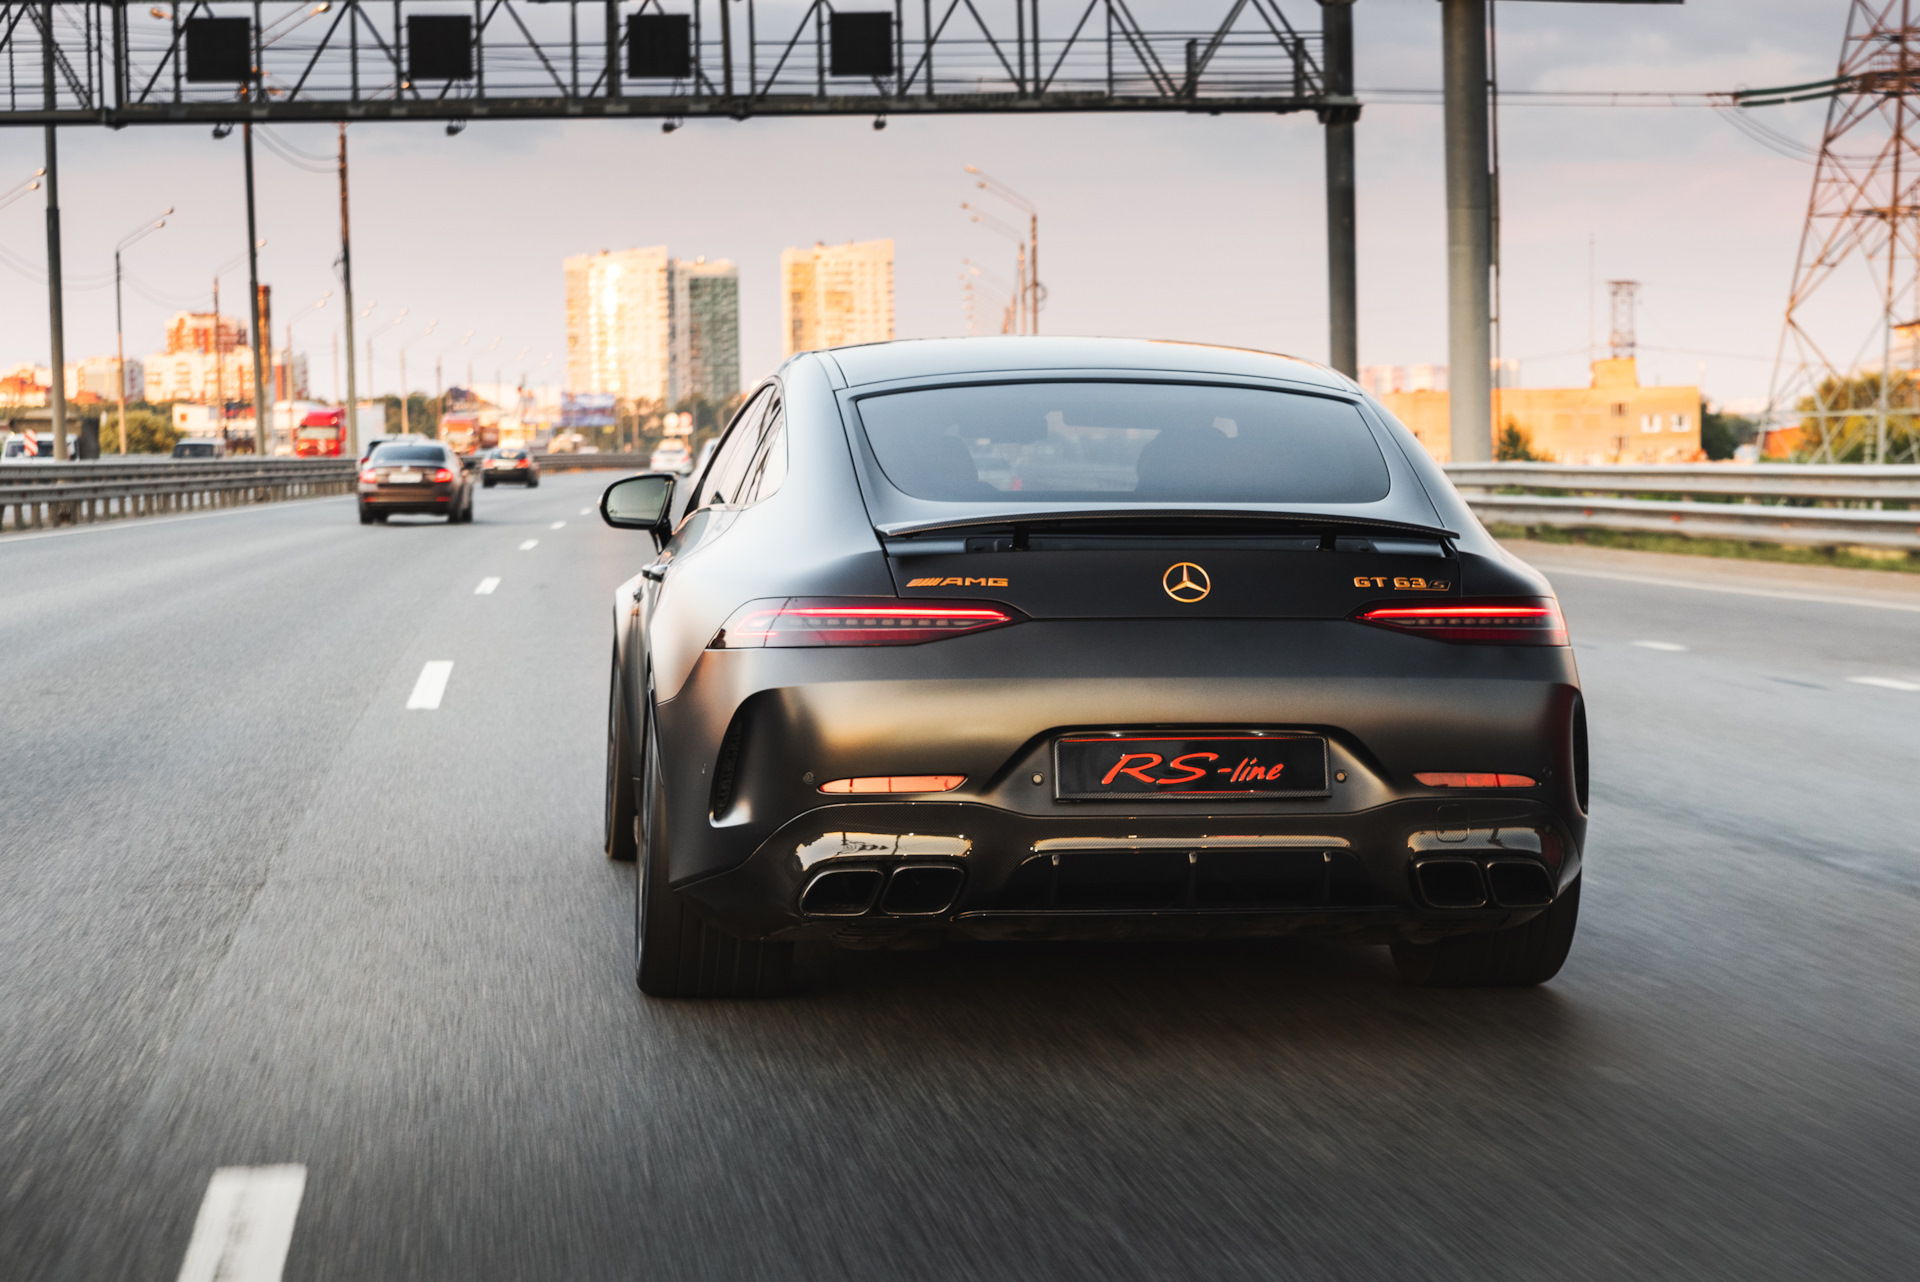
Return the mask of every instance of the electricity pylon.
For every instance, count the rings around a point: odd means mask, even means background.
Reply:
[[[1885,463],[1920,457],[1920,440],[1914,431],[1915,383],[1910,373],[1920,302],[1920,123],[1912,99],[1920,85],[1920,28],[1915,25],[1915,0],[1853,0],[1836,75],[1831,80],[1735,95],[1741,108],[1826,98],[1830,101],[1768,399],[1777,423],[1795,419],[1807,429],[1801,440],[1814,462],[1856,459]],[[1865,267],[1878,301],[1869,323],[1833,323],[1834,301],[1816,306],[1823,289],[1831,294],[1835,276],[1847,267]]]

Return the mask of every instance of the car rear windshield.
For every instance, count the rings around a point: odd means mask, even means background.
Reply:
[[[932,500],[1043,503],[1099,501],[1119,502],[1350,503],[1377,501],[1389,493],[1389,473],[1372,433],[1352,403],[1328,397],[1226,386],[1099,381],[1059,381],[926,389],[866,396],[857,410],[874,454],[890,482],[909,495]]]
[[[446,460],[442,448],[431,446],[402,446],[391,445],[378,447],[369,461],[376,464],[398,464],[425,463],[444,464]]]

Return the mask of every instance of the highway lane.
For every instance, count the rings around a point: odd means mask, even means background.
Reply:
[[[773,1003],[648,1003],[630,985],[631,874],[598,854],[608,590],[641,562],[645,543],[582,516],[602,478],[560,474],[534,492],[485,491],[474,526],[355,526],[349,502],[324,500],[0,543],[0,645],[9,675],[0,783],[0,1274],[30,1278],[174,1277],[214,1169],[296,1162],[307,1169],[285,1273],[288,1279],[602,1277],[1906,1277],[1920,1245],[1912,1187],[1920,1033],[1920,848],[1903,813],[1920,736],[1920,694],[1855,678],[1920,685],[1920,613],[1605,579],[1575,553],[1542,551],[1570,615],[1593,716],[1596,813],[1581,934],[1561,979],[1536,992],[1426,993],[1400,988],[1382,951],[1311,944],[989,947],[813,957],[808,991]],[[436,709],[406,709],[429,663],[452,663]]]

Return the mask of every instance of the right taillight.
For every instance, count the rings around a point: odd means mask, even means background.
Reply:
[[[711,649],[738,649],[912,645],[1008,625],[1023,617],[1006,607],[971,601],[906,601],[884,598],[791,598],[753,602],[737,611],[709,644]]]
[[[1357,621],[1450,642],[1512,645],[1563,646],[1569,643],[1565,623],[1554,598],[1528,597],[1455,600],[1432,603],[1367,607],[1353,616]]]

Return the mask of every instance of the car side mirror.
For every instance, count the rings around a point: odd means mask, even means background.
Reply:
[[[677,477],[670,472],[649,472],[615,481],[603,492],[600,509],[603,520],[613,528],[651,531],[658,543],[670,532],[670,516]]]

